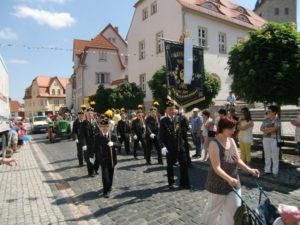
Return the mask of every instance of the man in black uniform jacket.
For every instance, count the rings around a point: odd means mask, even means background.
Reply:
[[[180,109],[178,115],[178,121],[180,125],[181,131],[181,135],[183,143],[182,142],[186,155],[186,157],[189,168],[190,167],[192,166],[191,161],[189,145],[188,140],[188,132],[190,128],[189,127],[189,122],[187,118],[184,114],[184,110],[182,109]]]
[[[151,154],[153,146],[154,145],[157,152],[158,159],[158,163],[161,164],[163,164],[161,151],[161,148],[158,137],[159,133],[159,122],[157,114],[157,109],[153,107],[150,110],[150,115],[147,117],[146,122],[146,139],[147,147],[146,158],[147,164],[151,164]]]
[[[91,162],[92,158],[94,158],[94,156],[95,134],[99,132],[98,129],[96,122],[94,118],[94,112],[90,110],[86,113],[86,119],[83,126],[80,128],[83,128],[79,131],[83,133],[83,141],[82,148],[84,152],[84,158],[86,162],[87,166],[88,174],[90,177],[94,177],[94,173],[96,172],[97,174],[99,166],[96,161],[95,165],[96,163],[96,167],[95,169],[94,163]]]
[[[75,140],[77,147],[77,157],[79,162],[79,166],[83,166],[83,152],[82,148],[83,140],[83,134],[84,133],[80,132],[82,128],[80,128],[84,125],[85,117],[83,110],[78,112],[78,116],[77,118],[74,122],[72,131],[73,139]]]
[[[117,137],[110,132],[109,129],[109,120],[106,118],[101,120],[99,125],[100,127],[100,132],[96,135],[95,144],[95,151],[98,152],[97,156],[101,166],[102,175],[103,191],[103,195],[105,198],[109,198],[110,193],[112,189],[113,177],[114,173],[114,169],[117,163],[117,158],[116,151],[114,147],[119,147],[119,144],[117,142]]]
[[[174,182],[175,184],[174,175],[174,165],[178,159],[179,162],[180,170],[180,187],[185,189],[189,189],[190,187],[188,173],[188,169],[186,157],[184,150],[182,147],[181,133],[179,123],[178,125],[178,120],[175,116],[175,108],[172,102],[168,101],[167,103],[166,116],[161,119],[160,128],[160,139],[164,146],[162,149],[163,154],[166,154],[167,160],[167,171],[169,188],[171,189],[174,188]]]
[[[130,131],[131,133],[130,129],[129,120],[128,122],[126,114],[125,112],[121,112],[121,119],[118,123],[117,127],[117,131],[118,137],[120,144],[119,152],[121,151],[121,147],[123,142],[124,142],[125,148],[125,150],[128,156],[130,153],[130,147],[129,143]]]
[[[140,141],[141,142],[143,151],[144,153],[144,158],[146,158],[146,152],[145,133],[145,127],[146,129],[145,122],[143,116],[144,116],[142,111],[140,110],[139,109],[137,116],[137,118],[132,121],[132,130],[134,142],[134,158],[137,159],[137,150],[139,146]]]

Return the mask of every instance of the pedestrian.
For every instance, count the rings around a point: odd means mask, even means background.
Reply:
[[[184,109],[179,109],[178,116],[179,122],[181,129],[181,137],[183,142],[183,146],[186,154],[187,164],[188,162],[188,167],[192,167],[192,163],[190,155],[190,149],[188,141],[188,133],[190,129],[189,124],[189,122],[187,118],[184,114]]]
[[[199,115],[200,110],[198,108],[194,108],[192,112],[193,112],[192,121],[191,119],[192,131],[192,136],[193,142],[196,148],[196,153],[191,157],[195,158],[199,158],[201,157],[202,145],[201,147],[202,135],[202,130],[203,120],[202,116]]]
[[[202,113],[204,122],[203,127],[203,136],[204,142],[203,140],[204,146],[204,148],[205,154],[203,158],[203,161],[207,161],[209,156],[208,153],[208,148],[211,141],[212,140],[214,139],[215,135],[216,135],[214,122],[210,115],[210,113],[208,110],[204,110]]]
[[[263,122],[260,129],[263,133],[263,147],[264,151],[265,163],[264,174],[268,175],[272,173],[274,178],[278,178],[279,166],[279,152],[280,148],[278,147],[279,139],[280,139],[279,135],[281,123],[277,115],[278,113],[278,107],[273,105],[268,107],[267,113],[267,117]]]
[[[295,125],[295,140],[297,144],[298,158],[299,162],[300,160],[300,112],[299,112],[296,119],[292,120],[291,123],[294,127]]]
[[[133,155],[135,159],[138,159],[137,155],[137,151],[140,143],[141,143],[143,152],[144,153],[144,157],[146,160],[146,154],[147,148],[146,144],[145,139],[146,126],[144,118],[144,114],[142,110],[138,110],[136,120],[135,118],[132,122],[132,126],[131,130],[133,135],[134,145],[134,150]]]
[[[226,105],[227,109],[231,109],[235,107],[236,105],[236,98],[233,92],[231,91],[230,90],[229,95],[227,98],[227,102]]]
[[[77,149],[77,157],[79,164],[80,167],[84,166],[83,161],[83,150],[82,148],[84,143],[83,142],[83,133],[82,133],[85,119],[86,119],[83,111],[80,111],[79,110],[77,119],[74,121],[72,131],[73,140],[75,140]]]
[[[239,135],[238,136],[241,158],[247,165],[250,165],[251,159],[251,146],[253,143],[253,130],[254,124],[252,120],[250,110],[246,107],[245,107],[241,109],[241,118],[238,124]]]
[[[219,120],[223,119],[227,117],[227,111],[224,109],[222,108],[218,110],[219,118]]]
[[[182,140],[180,123],[179,122],[175,115],[175,108],[174,104],[169,100],[166,104],[167,108],[166,109],[166,116],[162,117],[160,124],[161,126],[160,135],[160,139],[163,145],[162,152],[166,156],[167,160],[167,167],[168,185],[170,189],[173,189],[175,184],[174,175],[174,166],[177,161],[179,161],[180,173],[180,187],[184,189],[190,189],[189,177],[188,172],[188,166],[187,161],[186,154],[182,146],[183,146]]]
[[[218,125],[218,133],[215,139],[210,142],[209,147],[210,168],[208,174],[205,187],[208,192],[208,201],[204,213],[204,219],[203,224],[208,225],[215,225],[219,222],[223,225],[234,225],[234,215],[236,210],[241,204],[240,198],[233,192],[233,188],[236,189],[239,194],[241,194],[241,186],[238,173],[239,168],[240,168],[248,172],[254,176],[259,176],[259,172],[257,169],[253,169],[249,167],[240,159],[236,145],[234,141],[231,137],[233,135],[235,124],[227,118],[219,120]],[[222,212],[221,218],[220,216],[220,212]]]
[[[146,157],[147,164],[151,165],[151,154],[153,146],[155,147],[157,154],[158,160],[158,164],[163,164],[162,156],[161,151],[161,146],[159,140],[158,133],[159,135],[159,119],[157,114],[157,110],[155,107],[151,107],[149,116],[147,117],[145,121],[146,127],[146,146],[147,150]]]
[[[131,131],[129,122],[127,118],[127,116],[125,112],[121,112],[121,120],[118,122],[117,127],[117,133],[120,144],[119,152],[121,152],[121,148],[123,141],[125,146],[125,151],[128,156],[130,153],[130,135]]]
[[[97,122],[99,127],[100,133],[99,131],[96,135],[95,142],[95,152],[97,152],[96,156],[98,161],[100,162],[102,175],[103,195],[105,198],[109,198],[112,190],[113,179],[114,173],[114,169],[117,163],[117,156],[116,151],[114,147],[119,147],[119,144],[117,142],[117,137],[113,134],[110,132],[109,125],[109,120],[106,118],[98,122]]]

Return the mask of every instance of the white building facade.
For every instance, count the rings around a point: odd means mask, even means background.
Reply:
[[[125,81],[127,76],[127,44],[118,32],[118,28],[114,27],[110,24],[94,38],[89,41],[74,39],[74,46],[73,56],[74,68],[73,80],[72,84],[73,90],[68,92],[74,96],[66,98],[72,101],[70,104],[76,112],[80,109],[80,104],[87,104],[89,96],[94,95],[96,92],[99,85],[102,85],[107,88],[111,88],[116,81]]]
[[[146,105],[150,104],[152,100],[152,93],[148,86],[148,82],[156,71],[163,65],[165,65],[165,55],[163,42],[160,38],[178,41],[184,31],[188,32],[192,36],[194,45],[203,47],[205,49],[204,53],[205,69],[210,72],[215,74],[221,79],[221,91],[215,100],[216,104],[223,104],[228,95],[230,88],[231,81],[229,77],[227,68],[228,54],[232,46],[245,39],[248,35],[249,31],[253,31],[264,24],[265,20],[261,18],[251,11],[225,0],[204,0],[200,1],[188,0],[139,0],[135,6],[135,11],[127,37],[129,60],[128,69],[129,81],[137,83],[143,88],[146,93]]]

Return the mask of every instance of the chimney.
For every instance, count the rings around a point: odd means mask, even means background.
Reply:
[[[117,26],[113,28],[117,31],[118,34],[119,32],[119,28]]]

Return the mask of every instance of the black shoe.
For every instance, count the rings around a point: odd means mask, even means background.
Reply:
[[[109,198],[110,196],[110,194],[108,193],[104,193],[103,196],[105,198]]]
[[[187,190],[191,189],[191,186],[189,185],[180,185],[180,189],[184,189]]]
[[[98,175],[99,175],[98,171],[95,171],[95,174]]]
[[[90,177],[94,177],[94,174],[92,173],[87,175]]]
[[[171,191],[172,190],[174,189],[174,184],[169,184],[168,187]]]
[[[201,155],[197,154],[196,154],[191,157],[193,158],[201,158]]]
[[[80,167],[86,166],[83,164],[79,164],[79,168]]]
[[[149,161],[145,163],[148,165],[152,165],[151,161]]]

